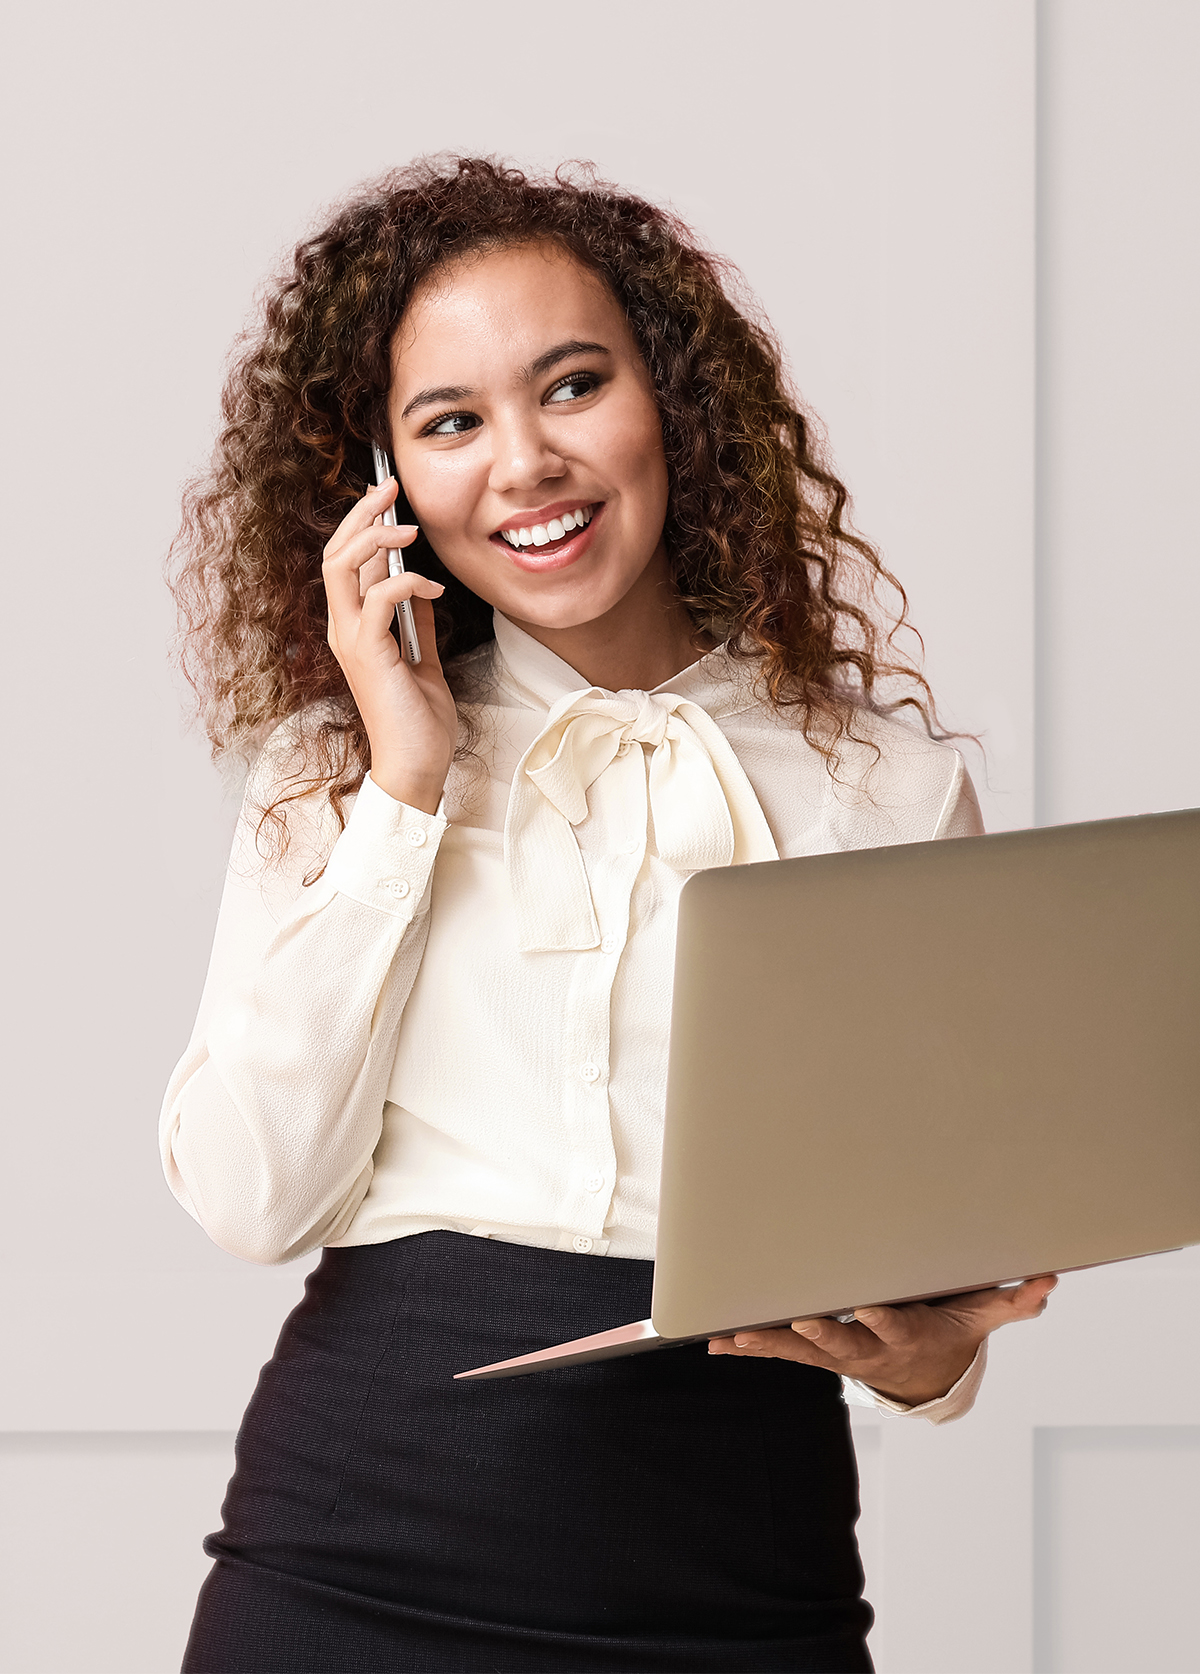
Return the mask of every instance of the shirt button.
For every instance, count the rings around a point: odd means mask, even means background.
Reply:
[[[589,1253],[593,1247],[593,1241],[590,1237],[579,1235],[574,1238],[573,1243],[573,1247],[576,1252],[582,1254]]]
[[[630,855],[635,854],[638,850],[641,843],[637,840],[633,840],[621,845],[619,852],[623,854]]]
[[[595,1083],[599,1078],[601,1073],[599,1067],[593,1063],[588,1062],[581,1066],[579,1072],[582,1079],[588,1083]]]
[[[618,938],[612,934],[606,934],[602,939],[600,945],[601,951],[607,954],[616,953],[618,946]]]
[[[425,845],[427,838],[425,831],[419,828],[409,828],[406,833],[406,838],[409,844],[415,848],[418,848]]]
[[[604,1175],[598,1171],[588,1174],[584,1181],[585,1189],[590,1192],[598,1192],[602,1187],[604,1183]]]
[[[406,898],[410,892],[411,886],[405,879],[393,879],[386,882],[384,887],[391,896],[400,899]]]

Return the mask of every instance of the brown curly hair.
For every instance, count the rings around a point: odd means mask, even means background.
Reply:
[[[300,716],[300,760],[288,787],[265,811],[286,832],[286,803],[324,789],[341,823],[344,797],[358,788],[371,761],[366,731],[328,642],[321,553],[343,516],[371,481],[370,441],[388,444],[389,346],[412,292],[434,269],[471,250],[551,240],[604,279],[624,309],[657,395],[669,481],[665,542],[674,578],[697,628],[713,633],[735,658],[756,660],[768,701],[797,710],[805,735],[835,771],[856,711],[913,708],[933,731],[933,698],[919,671],[894,648],[896,630],[906,623],[907,599],[872,547],[847,525],[848,492],[829,467],[813,418],[789,391],[778,343],[752,311],[732,266],[703,249],[675,216],[572,165],[542,179],[482,158],[423,158],[363,188],[295,252],[292,269],[267,291],[260,326],[243,341],[223,392],[221,430],[210,466],[185,492],[182,525],[168,559],[168,576],[181,616],[180,663],[198,694],[214,754],[251,751],[283,719]],[[492,609],[449,574],[427,548],[414,565],[447,585],[434,610],[443,662],[492,638]],[[877,604],[880,584],[892,591],[890,614]]]

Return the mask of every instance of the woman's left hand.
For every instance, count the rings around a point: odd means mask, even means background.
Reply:
[[[789,1327],[743,1332],[709,1341],[709,1353],[782,1358],[823,1368],[866,1384],[885,1397],[913,1407],[946,1395],[971,1364],[982,1340],[1001,1325],[1039,1316],[1058,1278],[1048,1275],[1029,1279],[1013,1288],[983,1290],[934,1302],[857,1309],[852,1322],[842,1323],[827,1317],[797,1320]]]

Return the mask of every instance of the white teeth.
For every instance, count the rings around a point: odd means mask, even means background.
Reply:
[[[547,525],[536,525],[531,528],[503,529],[498,531],[508,544],[515,548],[534,545],[539,547],[561,539],[575,529],[585,527],[592,519],[592,509],[584,507],[550,520]]]

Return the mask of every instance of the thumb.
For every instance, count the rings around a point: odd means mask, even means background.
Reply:
[[[1013,1287],[996,1288],[949,1300],[943,1306],[973,1330],[987,1334],[1005,1324],[1038,1317],[1044,1310],[1049,1295],[1058,1282],[1056,1275],[1039,1275]]]

